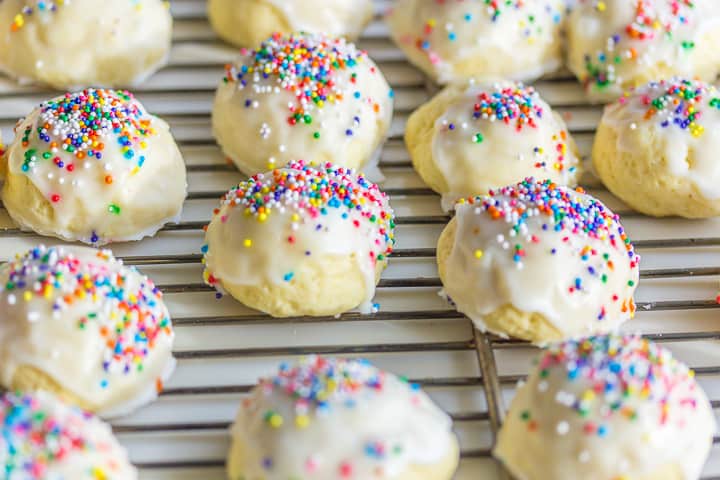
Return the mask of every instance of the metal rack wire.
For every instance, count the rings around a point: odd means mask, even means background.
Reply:
[[[462,459],[458,478],[508,478],[489,454],[516,382],[523,377],[536,351],[525,343],[482,334],[436,295],[440,284],[434,264],[435,239],[449,218],[439,209],[439,200],[413,172],[401,138],[407,115],[435,91],[390,42],[380,21],[373,23],[362,42],[396,88],[397,112],[390,140],[380,161],[388,180],[384,183],[398,215],[398,248],[377,290],[382,311],[368,317],[352,312],[337,318],[297,318],[276,320],[243,307],[229,299],[215,300],[213,292],[200,282],[202,231],[219,196],[241,177],[223,159],[209,132],[210,105],[222,65],[233,58],[234,51],[217,40],[206,21],[204,0],[172,0],[176,21],[175,42],[170,65],[135,91],[149,110],[168,119],[187,160],[191,189],[181,223],[165,227],[156,238],[112,247],[117,255],[152,276],[166,295],[177,331],[178,370],[157,403],[113,424],[144,479],[222,479],[228,427],[240,398],[249,391],[259,375],[270,373],[281,359],[311,353],[369,357],[380,366],[417,380],[453,418],[461,441]],[[632,212],[613,197],[591,176],[582,183],[625,218],[625,225],[645,259],[638,299],[639,317],[627,326],[665,343],[695,369],[717,412],[720,408],[720,322],[715,298],[720,270],[720,221],[652,220]],[[542,94],[565,116],[582,152],[588,154],[599,110],[584,103],[581,90],[567,74],[537,84]],[[19,86],[0,76],[0,126],[7,142],[15,121],[54,92]],[[16,229],[0,205],[0,262],[35,243],[49,241]],[[716,445],[703,480],[720,479],[720,446]],[[389,3],[379,0],[378,12]]]

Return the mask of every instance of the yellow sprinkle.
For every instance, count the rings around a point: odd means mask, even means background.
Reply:
[[[265,222],[267,219],[267,214],[265,213],[260,213],[258,216],[258,220],[261,222]]]
[[[269,422],[270,426],[274,428],[280,428],[283,424],[284,422],[282,417],[278,414],[274,414],[270,417]]]
[[[479,250],[475,250],[474,255],[476,259],[480,259],[483,257],[484,253],[482,250],[478,249]]]
[[[30,291],[26,291],[23,296],[25,301],[29,302],[32,298],[32,294]]]
[[[248,238],[244,240],[243,244],[245,248],[249,248],[252,247],[252,240]]]
[[[296,417],[295,422],[297,427],[301,429],[305,428],[309,425],[310,421],[309,417],[306,415],[300,415]]]
[[[606,10],[606,6],[605,2],[601,1],[597,3],[596,8],[598,11],[603,12]]]

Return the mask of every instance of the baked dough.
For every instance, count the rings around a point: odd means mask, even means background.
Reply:
[[[67,405],[47,392],[38,392],[34,394],[4,393],[0,399],[0,421],[2,432],[0,455],[4,478],[8,480],[40,480],[49,479],[98,480],[137,480],[138,473],[129,462],[127,453],[114,437],[109,425],[76,407]]]
[[[379,69],[364,52],[342,39],[332,39],[322,35],[294,34],[288,37],[275,36],[253,51],[244,51],[237,63],[227,66],[226,75],[217,91],[212,114],[213,131],[224,152],[241,171],[249,175],[285,166],[289,161],[300,159],[318,162],[329,162],[356,169],[377,163],[379,148],[386,139],[393,113],[393,93]]]
[[[364,360],[347,360],[316,357],[301,359],[297,364],[283,364],[275,376],[262,380],[242,405],[232,430],[233,441],[228,461],[228,479],[233,480],[285,480],[289,478],[320,480],[385,478],[395,480],[450,480],[458,466],[459,452],[457,440],[451,429],[451,419],[443,412],[416,386],[391,374],[379,370]]]
[[[351,170],[329,164],[314,167],[299,161],[290,163],[286,168],[254,176],[226,193],[207,230],[204,257],[206,283],[230,294],[242,303],[276,317],[336,315],[359,306],[365,314],[377,309],[372,303],[376,284],[394,245],[394,216],[386,196],[379,188]]]
[[[51,86],[59,90],[74,89],[90,86],[129,87],[140,83],[165,63],[170,49],[172,33],[172,18],[169,11],[169,3],[161,0],[5,0],[0,3],[0,69],[26,83],[31,81]]]
[[[274,32],[289,34],[295,32],[322,33],[334,37],[344,37],[355,41],[373,17],[373,0],[208,0],[208,17],[215,31],[226,41],[240,47],[253,47],[268,39]]]
[[[494,453],[517,478],[528,480],[598,480],[621,479],[644,480],[698,480],[711,447],[716,426],[711,405],[689,369],[667,350],[638,336],[610,335],[577,340],[553,346],[542,354],[538,365],[528,380],[517,392],[499,436]]]
[[[477,197],[458,203],[455,216],[439,238],[437,253],[438,266],[445,293],[462,313],[466,314],[478,328],[506,337],[510,336],[541,344],[591,333],[612,331],[632,317],[635,309],[633,297],[639,278],[639,259],[617,216],[597,200],[583,193],[545,181],[528,180],[492,191],[486,196]]]
[[[657,217],[675,215],[690,218],[702,218],[720,215],[720,162],[716,159],[720,148],[720,136],[716,131],[720,126],[720,92],[714,87],[699,81],[675,78],[667,81],[652,82],[624,96],[617,102],[606,108],[599,127],[593,149],[593,163],[597,173],[608,189],[637,211]]]
[[[408,121],[405,138],[415,169],[431,188],[442,195],[445,209],[450,210],[456,199],[486,193],[491,189],[518,182],[529,176],[546,178],[561,185],[576,185],[580,172],[580,164],[575,145],[564,122],[539,95],[534,88],[510,82],[492,84],[449,87],[413,113]]]
[[[151,280],[113,258],[110,252],[83,247],[49,247],[39,246],[0,267],[0,381],[5,388],[20,391],[48,390],[69,402],[106,417],[123,415],[153,400],[173,371],[175,363],[171,352],[174,336],[168,311],[162,300],[162,295]]]
[[[526,0],[519,2],[477,0],[451,1],[399,0],[388,13],[387,20],[393,40],[406,54],[411,62],[440,84],[457,83],[472,78],[479,80],[497,80],[506,79],[530,81],[557,69],[562,64],[562,38],[561,33],[566,9],[563,0]]]
[[[598,102],[607,102],[615,100],[625,91],[652,81],[669,78],[678,75],[710,81],[714,80],[720,71],[720,3],[715,0],[579,0],[568,20],[568,65],[585,87],[590,100]]]
[[[129,92],[89,89],[55,98],[40,105],[16,126],[16,138],[0,163],[6,175],[2,199],[11,217],[24,229],[66,240],[102,245],[110,242],[131,241],[154,235],[163,225],[179,219],[187,189],[185,164],[167,124],[149,113]]]

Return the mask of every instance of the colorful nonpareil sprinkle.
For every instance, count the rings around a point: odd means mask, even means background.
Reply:
[[[77,480],[106,480],[112,477],[120,461],[111,458],[113,446],[105,442],[97,443],[84,434],[87,428],[99,428],[91,423],[100,423],[90,415],[75,407],[63,405],[47,394],[35,395],[24,395],[7,393],[0,397],[0,420],[2,424],[2,435],[0,439],[0,458],[3,458],[3,479],[38,480],[56,477],[48,477],[48,470],[54,465],[61,464],[73,456],[102,453],[108,456],[104,465],[88,465],[86,474]]]
[[[235,83],[240,90],[248,89],[248,97],[245,103],[246,108],[258,108],[258,98],[281,91],[289,92],[296,100],[289,104],[289,115],[287,120],[290,125],[313,125],[317,111],[327,106],[344,102],[362,102],[371,106],[376,113],[380,113],[381,105],[379,100],[368,96],[358,78],[359,65],[368,62],[367,54],[343,39],[333,39],[317,34],[312,35],[299,33],[285,37],[275,34],[254,51],[243,50],[240,64],[227,66],[224,81]],[[370,73],[380,75],[379,71],[373,67]],[[315,131],[316,138],[320,138],[320,132]],[[352,135],[351,129],[347,135]]]
[[[638,63],[648,45],[667,43],[677,46],[680,51],[691,51],[696,47],[692,38],[697,27],[693,27],[697,15],[695,11],[696,7],[694,0],[634,0],[634,13],[629,23],[608,38],[600,50],[585,55],[585,76],[583,80],[587,85],[599,88],[605,88],[616,83],[618,79],[617,69],[628,63]],[[606,1],[598,0],[589,0],[602,19],[604,15],[612,15],[611,8]],[[688,34],[680,34],[680,29],[687,29]]]
[[[442,131],[448,134],[466,134],[471,131],[469,139],[472,143],[479,144],[484,142],[488,138],[483,133],[483,123],[488,122],[500,122],[515,130],[519,134],[528,129],[537,129],[539,124],[547,116],[551,117],[547,120],[552,121],[552,114],[543,108],[538,92],[532,87],[527,87],[519,83],[505,85],[497,84],[482,91],[472,100],[472,104],[467,107],[471,109],[475,130],[469,125],[459,125],[450,120],[443,122]],[[548,166],[558,171],[566,170],[565,161],[568,151],[568,133],[564,129],[552,133],[552,141],[555,147],[553,151],[547,152],[540,146],[536,146],[532,153],[537,159],[536,168],[544,168]],[[569,167],[570,172],[574,171],[576,167]],[[546,161],[547,157],[553,157]]]
[[[670,351],[637,335],[624,336],[614,334],[569,341],[551,346],[542,356],[538,367],[540,379],[563,378],[569,385],[557,392],[548,390],[546,394],[555,395],[557,401],[575,413],[581,419],[583,434],[604,437],[612,433],[611,422],[618,420],[632,422],[651,422],[662,426],[671,421],[681,422],[682,417],[693,413],[697,407],[697,388],[692,371],[673,357]],[[652,418],[640,418],[646,410],[641,407],[645,404],[656,405],[656,409],[651,410]],[[560,434],[567,433],[569,425],[565,423],[558,426]],[[532,417],[532,412],[523,412],[527,417]]]
[[[566,288],[569,294],[580,294],[588,289],[590,283],[607,284],[611,275],[616,275],[611,253],[619,251],[625,253],[631,271],[638,271],[640,258],[635,252],[633,246],[619,221],[619,216],[613,213],[599,201],[585,194],[581,188],[574,190],[556,185],[549,180],[540,181],[530,178],[518,184],[490,191],[487,195],[461,200],[458,208],[465,206],[472,208],[475,215],[480,215],[497,222],[504,222],[508,228],[507,234],[499,235],[497,240],[513,259],[518,268],[522,268],[528,254],[527,245],[541,244],[546,235],[553,233],[561,238],[564,251],[560,251],[554,246],[545,251],[533,249],[537,254],[556,255],[571,255],[588,267]],[[631,298],[624,299],[620,291],[613,295],[613,301],[622,301],[622,312],[634,313],[635,306]],[[631,288],[636,284],[632,277],[623,283]],[[598,320],[605,318],[605,307],[598,314]],[[598,241],[604,246],[598,249]]]
[[[706,132],[701,122],[703,113],[707,109],[720,109],[720,94],[715,87],[699,81],[675,78],[667,81],[652,82],[645,86],[621,98],[619,102],[623,104],[634,101],[639,101],[645,110],[644,120],[656,122],[664,128],[677,128],[687,131],[695,137],[700,137]]]
[[[46,12],[55,12],[60,7],[70,0],[34,0],[32,1],[28,1],[19,13],[15,16],[11,25],[11,31],[16,32],[25,26],[26,18],[31,17],[39,13]]]
[[[375,185],[351,169],[326,163],[318,166],[313,166],[302,161],[296,161],[281,169],[277,169],[267,174],[256,175],[232,189],[221,200],[222,208],[241,209],[244,215],[260,223],[268,222],[279,215],[286,219],[290,233],[294,230],[293,226],[308,225],[318,231],[324,231],[326,222],[335,221],[338,214],[341,221],[350,222],[359,231],[368,230],[373,247],[369,253],[371,262],[384,261],[392,251],[395,243],[393,210],[387,205],[387,196]],[[206,283],[214,286],[218,283],[210,271],[205,270]],[[223,223],[227,221],[227,213],[218,208],[215,213]],[[246,248],[252,248],[252,239],[245,239],[242,244]],[[291,233],[286,240],[290,245],[295,243],[295,238]],[[202,252],[207,254],[209,248],[205,245]],[[292,273],[284,279],[290,282]]]
[[[0,270],[0,277],[4,283],[0,285],[0,297],[6,301],[2,309],[10,313],[21,306],[27,311],[28,321],[61,321],[66,314],[72,314],[75,328],[99,333],[104,348],[102,358],[97,359],[108,376],[101,385],[106,388],[114,375],[122,375],[143,371],[145,361],[152,351],[157,340],[163,336],[173,336],[171,322],[162,301],[162,294],[149,279],[141,276],[139,285],[134,286],[138,281],[127,282],[130,275],[140,276],[135,270],[121,265],[109,252],[98,251],[93,259],[81,258],[61,247],[48,247],[40,246],[18,256]],[[41,318],[46,315],[48,310],[52,311],[52,318]]]

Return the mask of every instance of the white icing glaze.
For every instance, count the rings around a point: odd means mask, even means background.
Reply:
[[[0,400],[0,420],[2,424],[2,434],[0,438],[0,460],[3,466],[3,479],[10,480],[134,480],[138,478],[137,472],[129,462],[127,453],[114,438],[110,427],[99,419],[74,407],[64,404],[47,392],[38,392],[32,395],[5,394]]]
[[[238,62],[227,69],[226,77],[218,89],[213,110],[213,131],[224,152],[248,175],[286,165],[291,160],[325,161],[356,168],[368,163],[376,150],[385,140],[393,113],[392,91],[376,65],[352,44],[319,35],[297,34],[291,37],[277,37],[263,44],[264,55],[244,50]],[[289,61],[293,68],[278,69],[274,66],[288,44],[293,49],[302,47],[312,52],[312,60],[298,55]],[[314,101],[307,92],[326,97],[322,102]],[[342,62],[342,67],[333,67],[327,60]],[[315,61],[324,64],[324,73],[320,71]],[[267,70],[271,72],[266,76],[259,73]]]
[[[4,386],[11,385],[17,368],[26,365],[32,366],[49,375],[65,390],[93,405],[101,415],[108,417],[125,414],[155,398],[160,387],[173,371],[176,362],[172,356],[173,333],[168,311],[151,280],[113,258],[110,253],[82,247],[39,247],[0,267],[0,378]]]
[[[345,36],[352,39],[359,37],[367,22],[372,17],[373,11],[372,0],[266,0],[284,13],[287,21],[293,31],[312,32],[322,32],[328,36],[337,37]]]
[[[529,176],[547,178],[563,185],[576,185],[579,161],[568,142],[569,133],[562,119],[554,113],[550,107],[532,87],[525,87],[521,84],[501,83],[499,84],[470,86],[462,92],[436,121],[432,144],[433,159],[446,181],[450,192],[443,192],[443,203],[446,210],[450,210],[456,199],[486,192],[494,187],[501,187],[521,180]]]
[[[720,199],[720,164],[717,160],[717,154],[720,150],[720,93],[715,87],[702,82],[676,78],[666,81],[652,82],[627,94],[617,102],[607,107],[602,120],[603,125],[612,128],[617,138],[617,149],[622,152],[634,153],[644,149],[638,142],[638,135],[628,133],[638,129],[646,130],[654,140],[654,144],[663,154],[664,162],[653,162],[653,168],[665,169],[670,175],[689,179],[707,199]]]
[[[9,173],[20,177],[27,177],[53,209],[54,219],[37,219],[25,211],[29,206],[9,196],[6,189],[4,196],[9,213],[20,226],[47,235],[94,244],[134,240],[153,234],[169,221],[178,221],[187,188],[184,162],[165,121],[146,113],[142,105],[126,92],[90,89],[76,94],[68,94],[42,104],[16,126],[16,138],[7,153]],[[100,120],[91,119],[77,112],[67,113],[68,119],[59,117],[76,102],[82,107],[88,103],[98,105],[93,113],[108,116]],[[87,134],[93,122],[99,127],[93,136]],[[71,135],[70,147],[63,142]],[[87,139],[74,140],[85,133]]]
[[[562,0],[532,0],[505,5],[506,2],[496,2],[490,7],[485,0],[445,1],[400,0],[387,15],[393,38],[415,64],[430,72],[441,84],[450,83],[470,77],[493,80],[506,78],[518,80],[531,80],[558,68],[561,63],[560,28],[565,12],[565,7]]]
[[[720,57],[716,52],[717,35],[711,35],[709,44],[701,40],[720,26],[720,4],[713,0],[603,0],[579,0],[569,18],[569,55],[568,66],[586,86],[592,99],[603,100],[617,98],[625,89],[635,86],[635,78],[644,81],[659,79],[659,75],[683,75],[689,77],[701,76],[710,81],[717,76]]]
[[[249,479],[282,480],[295,477],[316,480],[335,480],[339,478],[372,478],[382,471],[381,478],[393,478],[404,473],[409,467],[438,464],[450,456],[452,443],[451,420],[419,388],[379,370],[363,360],[340,360],[309,357],[294,365],[282,365],[277,376],[262,380],[242,406],[232,430],[234,442],[243,446],[245,462],[236,467],[230,458],[230,471]]]
[[[681,480],[698,480],[712,444],[716,423],[709,401],[685,365],[674,359],[669,351],[636,336],[623,337],[613,336],[579,340],[554,346],[542,355],[538,366],[515,396],[507,419],[500,434],[495,453],[519,479],[590,480],[671,478]]]
[[[301,162],[292,162],[287,168],[255,176],[227,193],[207,229],[205,253],[205,279],[210,284],[221,288],[223,282],[239,285],[257,285],[263,282],[278,284],[288,282],[305,259],[316,256],[339,255],[352,255],[366,281],[366,298],[360,308],[364,313],[370,313],[374,296],[378,263],[385,264],[394,244],[393,213],[386,196],[376,186],[350,170],[328,165],[311,167]],[[316,196],[317,190],[308,189],[313,178],[322,192],[321,198]],[[258,190],[264,192],[259,203],[255,194]],[[348,197],[346,191],[354,191]]]
[[[482,318],[507,304],[524,312],[541,314],[567,338],[594,332],[612,331],[632,316],[634,309],[632,297],[639,278],[638,257],[632,249],[617,218],[601,203],[589,196],[564,187],[555,187],[529,179],[519,185],[496,190],[488,196],[478,197],[471,203],[459,203],[456,208],[457,229],[451,253],[446,262],[446,276],[443,280],[445,292],[455,303],[459,311],[469,316],[480,329],[487,329]],[[548,215],[546,210],[557,212],[557,216]]]

